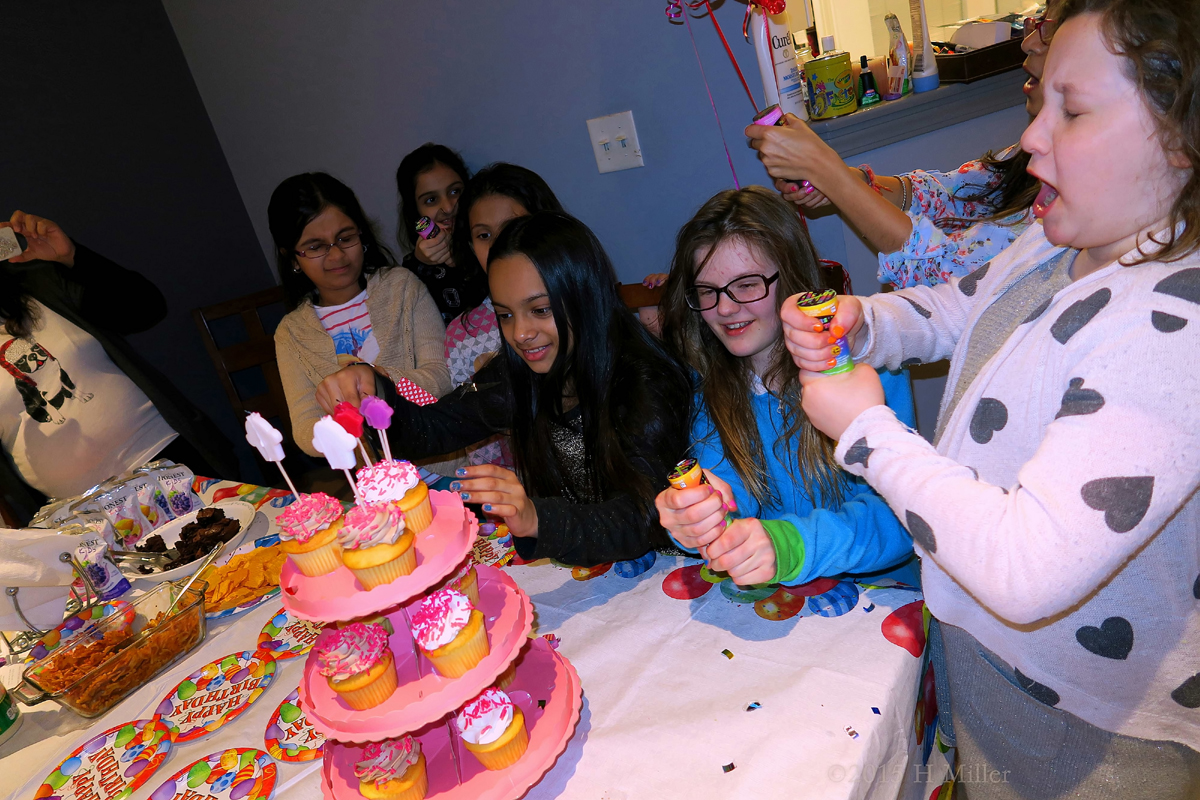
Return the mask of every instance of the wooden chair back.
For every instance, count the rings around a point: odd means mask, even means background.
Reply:
[[[289,413],[277,365],[273,333],[281,313],[271,321],[264,322],[264,312],[272,307],[281,312],[284,296],[281,286],[268,289],[213,305],[193,310],[193,317],[231,404],[240,417],[256,411],[281,430],[287,443],[292,441]],[[237,331],[237,324],[230,325],[234,317],[239,318],[244,335]],[[223,344],[228,338],[234,341]]]
[[[622,300],[629,309],[636,310],[640,308],[658,306],[662,296],[663,290],[662,286],[652,289],[646,287],[640,283],[632,284],[618,284],[618,290]]]

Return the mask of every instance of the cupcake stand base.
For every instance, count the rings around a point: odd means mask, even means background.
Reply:
[[[575,669],[542,639],[534,639],[516,669],[513,681],[506,691],[524,713],[529,735],[529,747],[519,761],[505,770],[486,771],[455,735],[451,736],[448,718],[434,722],[413,733],[426,755],[429,789],[426,797],[442,800],[517,800],[544,776],[566,747],[578,722],[582,701],[581,689]],[[360,759],[363,745],[327,740],[323,768],[323,787],[325,800],[360,800],[359,783],[354,776],[354,764]]]

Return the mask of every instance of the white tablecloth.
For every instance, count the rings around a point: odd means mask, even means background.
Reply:
[[[574,739],[545,778],[528,793],[527,798],[790,798],[857,799],[929,796],[913,783],[917,750],[913,714],[923,660],[885,638],[880,630],[889,612],[920,599],[912,589],[861,587],[856,607],[838,617],[822,617],[809,612],[780,622],[759,617],[752,606],[728,600],[716,586],[697,599],[677,600],[663,592],[664,577],[693,560],[661,557],[642,575],[626,579],[613,570],[589,580],[575,580],[571,570],[545,563],[507,568],[533,602],[537,613],[535,634],[556,634],[560,651],[577,667],[585,703]],[[258,632],[281,606],[277,599],[239,616],[211,624],[207,641],[190,656],[97,720],[85,720],[51,703],[22,708],[23,724],[15,737],[0,748],[0,795],[27,799],[58,762],[92,734],[126,721],[150,717],[163,696],[188,674],[219,657],[256,646]],[[271,712],[300,681],[304,658],[279,662],[276,681],[243,716],[206,738],[177,747],[158,773],[130,799],[145,799],[165,778],[205,754],[231,747],[263,747],[263,735]],[[319,761],[297,765],[281,763],[276,797],[298,800],[321,798]],[[271,518],[281,510],[260,496],[261,508]],[[232,484],[205,485],[205,500]]]

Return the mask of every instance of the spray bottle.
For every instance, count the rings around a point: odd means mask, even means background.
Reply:
[[[792,36],[785,0],[767,0],[766,5],[752,5],[751,27],[766,98],[765,105],[778,104],[785,113],[791,113],[803,120],[809,119],[805,104],[805,91],[802,68]]]
[[[909,0],[913,37],[912,86],[914,93],[921,93],[938,88],[940,81],[936,60],[929,34],[924,0]]]
[[[887,84],[883,89],[883,96],[885,100],[895,100],[899,99],[910,90],[909,81],[909,72],[910,66],[908,44],[896,14],[889,13],[883,18],[890,35],[890,44],[887,62],[888,78]]]

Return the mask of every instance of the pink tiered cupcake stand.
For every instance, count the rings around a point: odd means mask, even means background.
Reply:
[[[528,640],[533,621],[533,604],[504,571],[477,565],[481,610],[484,614],[490,654],[459,679],[441,677],[416,647],[409,626],[409,609],[463,563],[474,541],[479,524],[454,492],[432,491],[433,524],[416,536],[417,567],[412,574],[366,592],[346,567],[320,578],[308,578],[286,564],[281,575],[281,597],[287,611],[302,619],[330,623],[374,615],[386,616],[395,630],[390,640],[400,685],[386,703],[367,711],[355,711],[337,697],[317,670],[316,651],[309,653],[300,687],[300,699],[309,722],[326,737],[322,787],[327,800],[358,800],[361,796],[353,771],[365,743],[411,734],[423,744],[430,784],[427,798],[517,800],[546,773],[565,749],[579,719],[582,702],[581,688],[576,670],[543,639]],[[463,745],[453,726],[453,715],[465,703],[494,682],[519,657],[507,694],[524,711],[530,746],[516,765],[489,773]]]

